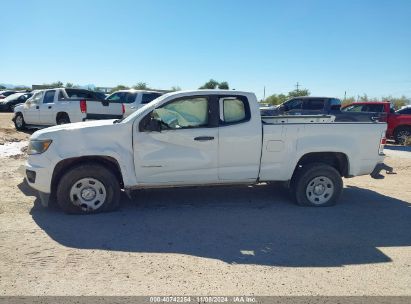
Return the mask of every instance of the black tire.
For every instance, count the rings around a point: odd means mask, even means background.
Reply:
[[[297,204],[301,206],[305,206],[322,207],[335,205],[343,189],[343,182],[340,173],[332,166],[322,163],[312,163],[297,169],[295,174],[291,183],[291,190]],[[319,191],[318,195],[313,191],[317,190],[314,186],[318,183]],[[321,194],[322,187],[325,191]],[[313,186],[314,190],[311,192],[310,190]],[[324,199],[324,203],[320,201]]]
[[[15,128],[20,131],[20,130],[24,130],[26,127],[26,125],[22,113],[16,113],[16,114],[13,120],[14,122]]]
[[[115,174],[105,167],[98,164],[84,164],[72,168],[61,178],[58,184],[56,195],[58,204],[65,213],[74,214],[87,214],[113,211],[119,207],[121,194],[120,184]],[[87,205],[80,206],[73,202],[77,200],[77,204],[81,204],[82,201],[70,192],[78,188],[76,184],[77,183],[82,180],[86,180],[88,179],[96,180],[104,186],[105,198],[103,202],[99,202],[99,206],[95,209],[87,209]],[[94,205],[94,201],[90,201],[90,205]]]
[[[402,126],[404,127],[398,127],[394,132],[394,138],[396,143],[399,144],[404,144],[405,138],[407,137],[411,137],[411,127],[407,126]]]
[[[70,123],[70,120],[68,115],[66,114],[61,114],[57,116],[56,121],[57,125],[68,124]]]

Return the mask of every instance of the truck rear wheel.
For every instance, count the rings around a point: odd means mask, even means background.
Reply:
[[[403,127],[398,127],[394,132],[394,138],[396,143],[399,144],[404,144],[405,140],[409,137],[411,137],[411,127],[405,126]]]
[[[59,113],[59,114],[56,119],[56,121],[57,125],[68,124],[70,123],[70,119],[68,115],[65,113]]]
[[[292,185],[291,189],[298,205],[320,207],[335,205],[342,191],[343,185],[342,179],[339,172],[333,167],[329,165],[321,163],[312,163],[299,168],[294,177],[291,184]]]
[[[84,213],[82,214],[105,212],[114,210],[119,206],[121,193],[119,182],[115,174],[103,166],[97,164],[93,165],[80,165],[73,168],[66,173],[60,180],[57,189],[57,202],[63,211],[70,214],[75,214]]]

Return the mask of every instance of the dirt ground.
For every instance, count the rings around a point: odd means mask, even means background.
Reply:
[[[24,163],[24,156],[0,158],[0,295],[411,295],[411,158],[404,152],[400,154],[390,153],[385,162],[394,167],[397,174],[388,176],[383,180],[374,180],[367,176],[344,180],[345,186],[339,205],[328,208],[303,208],[295,206],[284,189],[269,185],[245,187],[199,188],[137,191],[132,200],[124,197],[121,209],[113,213],[88,216],[69,216],[55,210],[43,209],[35,195],[25,183],[18,170]],[[0,145],[10,141],[26,140],[30,134],[14,132],[9,114],[0,114]]]

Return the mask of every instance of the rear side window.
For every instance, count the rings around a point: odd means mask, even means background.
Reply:
[[[335,110],[340,110],[341,106],[342,103],[340,99],[335,98],[331,98],[333,99],[330,99],[330,109]]]
[[[161,96],[163,94],[159,93],[143,93],[142,98],[142,104],[146,104],[149,103],[155,99]]]
[[[66,92],[69,98],[74,99],[79,99],[77,98],[86,99],[94,99],[94,95],[93,92],[89,92],[84,90],[66,89]]]
[[[54,92],[54,90],[52,91],[47,91],[45,94],[43,101],[44,104],[51,103],[55,102],[54,101],[55,90]]]
[[[324,108],[324,103],[325,103],[324,99],[306,99],[308,100],[304,100],[302,108],[305,110],[323,110]]]
[[[370,105],[365,105],[362,110],[362,111],[367,112],[384,112],[384,106],[382,103],[381,105],[377,104],[368,104]]]
[[[123,103],[134,103],[136,99],[137,93],[125,93],[123,99],[122,97]]]
[[[247,98],[243,97],[221,97],[220,100],[220,118],[224,124],[228,124],[239,123],[247,121],[250,119],[250,110]]]

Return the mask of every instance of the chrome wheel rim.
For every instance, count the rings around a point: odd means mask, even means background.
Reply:
[[[306,195],[308,200],[315,205],[319,205],[327,203],[331,198],[333,196],[335,187],[333,182],[327,177],[323,176],[319,176],[312,179],[308,184],[306,190]]]
[[[16,117],[16,123],[17,127],[22,127],[23,123],[23,120],[22,115],[21,117],[20,115]]]
[[[103,183],[98,180],[94,178],[84,178],[75,182],[71,188],[70,193],[70,199],[73,204],[79,207],[84,211],[92,211],[96,210],[102,206],[106,199],[106,189]]]

